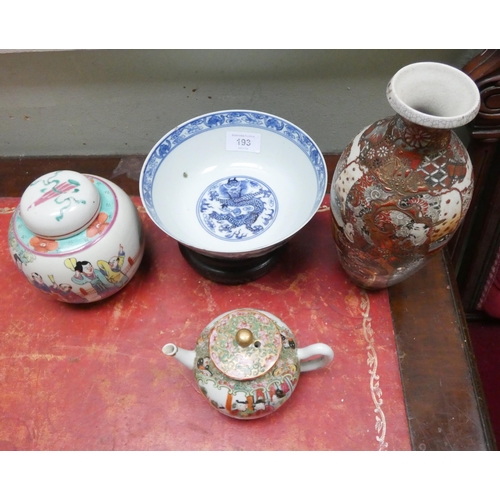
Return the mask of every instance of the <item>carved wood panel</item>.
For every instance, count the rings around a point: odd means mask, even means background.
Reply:
[[[457,281],[465,312],[470,315],[480,310],[481,297],[486,291],[489,276],[494,270],[494,263],[500,244],[500,79],[500,49],[489,49],[482,52],[465,65],[463,69],[477,84],[481,95],[481,106],[478,115],[470,125],[470,142],[468,148],[474,168],[475,178],[475,190],[470,209],[459,231],[455,236],[449,247],[453,264],[455,268]]]

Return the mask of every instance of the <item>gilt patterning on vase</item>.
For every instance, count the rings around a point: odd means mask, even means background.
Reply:
[[[457,135],[449,129],[433,129],[410,122],[398,115],[377,121],[361,131],[348,146],[341,156],[332,180],[331,205],[334,237],[342,264],[354,283],[370,289],[387,287],[404,279],[422,267],[430,256],[448,242],[464,217],[470,203],[473,189],[473,172],[469,155]]]

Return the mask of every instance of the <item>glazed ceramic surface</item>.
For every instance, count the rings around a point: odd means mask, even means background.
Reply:
[[[325,162],[319,148],[305,132],[286,120],[266,113],[242,110],[232,110],[212,113],[189,120],[168,133],[156,144],[146,159],[141,173],[140,184],[141,197],[148,214],[161,229],[185,246],[209,256],[236,258],[246,258],[265,253],[285,242],[308,222],[318,209],[326,191],[327,173]]]
[[[142,227],[137,211],[130,198],[115,184],[100,177],[69,171],[58,171],[44,175],[32,183],[26,190],[11,220],[9,231],[9,245],[11,254],[18,268],[33,286],[48,296],[70,303],[88,303],[108,297],[119,291],[134,275],[141,261],[144,250]]]
[[[212,321],[203,331],[198,340],[195,351],[185,351],[172,344],[164,346],[163,351],[166,355],[175,356],[194,371],[194,376],[201,391],[215,408],[225,415],[240,419],[253,419],[265,416],[279,408],[292,394],[297,384],[301,371],[308,371],[325,366],[333,359],[333,352],[330,347],[324,344],[315,344],[299,350],[295,337],[288,327],[277,317],[267,312],[253,309],[238,309],[224,314]]]
[[[354,283],[366,288],[383,288],[402,281],[422,267],[433,254],[449,241],[463,219],[470,204],[473,190],[473,176],[472,165],[466,149],[456,134],[449,128],[465,124],[475,117],[479,108],[479,92],[473,81],[459,70],[438,63],[419,63],[404,68],[394,76],[387,88],[387,96],[391,106],[398,112],[395,116],[377,121],[360,132],[343,152],[334,174],[331,189],[331,207],[334,236],[342,265]]]

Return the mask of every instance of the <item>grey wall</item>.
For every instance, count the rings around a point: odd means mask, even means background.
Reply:
[[[446,50],[342,50],[108,50],[0,53],[0,156],[107,155],[147,154],[160,137],[177,125],[195,116],[212,111],[237,108],[265,111],[288,119],[309,133],[324,153],[340,152],[360,129],[377,119],[393,114],[385,98],[385,88],[392,75],[405,64],[426,60],[444,62],[460,68],[479,51],[472,49]]]

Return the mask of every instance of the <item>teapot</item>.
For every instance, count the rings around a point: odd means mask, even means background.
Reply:
[[[120,291],[130,280],[138,268],[144,254],[144,241],[142,225],[137,209],[128,195],[118,186],[109,180],[93,175],[89,175],[67,170],[60,170],[43,175],[31,183],[24,192],[10,222],[8,236],[10,252],[15,263],[31,285],[48,297],[65,302],[82,304],[104,299]]]
[[[225,415],[238,419],[256,419],[274,412],[290,397],[296,386],[301,372],[311,371],[328,365],[334,358],[333,350],[327,344],[317,343],[300,349],[292,332],[280,319],[268,312],[249,308],[240,308],[220,315],[205,328],[198,339],[195,349],[188,351],[168,342],[161,350],[164,354],[175,358],[193,371],[200,391],[216,409]]]

